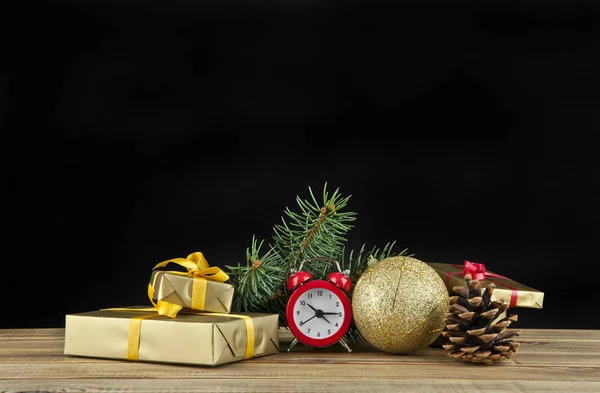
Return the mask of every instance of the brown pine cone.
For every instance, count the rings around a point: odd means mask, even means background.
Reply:
[[[520,343],[515,341],[515,337],[519,336],[521,331],[506,329],[510,324],[518,319],[516,314],[505,315],[510,306],[502,301],[492,301],[491,297],[496,285],[492,283],[482,290],[479,280],[472,280],[468,273],[465,277],[467,287],[459,286],[452,288],[458,295],[450,297],[450,311],[447,315],[445,328],[442,333],[445,343],[441,346],[448,351],[448,355],[456,359],[469,362],[491,364],[511,358],[518,348]]]

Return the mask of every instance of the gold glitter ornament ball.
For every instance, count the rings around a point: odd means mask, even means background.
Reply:
[[[352,307],[355,324],[363,337],[373,346],[383,351],[394,354],[408,354],[429,346],[440,334],[444,326],[445,315],[449,310],[449,297],[444,282],[435,270],[425,263],[415,258],[403,256],[395,256],[386,258],[378,262],[363,273],[355,286],[352,296]]]

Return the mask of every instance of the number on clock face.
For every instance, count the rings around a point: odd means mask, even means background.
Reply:
[[[342,326],[344,318],[344,310],[341,299],[333,292],[327,289],[319,288],[312,288],[301,295],[297,300],[293,309],[295,325],[307,336],[317,340],[329,337],[337,332]]]

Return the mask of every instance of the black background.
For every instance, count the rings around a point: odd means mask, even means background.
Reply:
[[[65,313],[148,303],[145,292],[151,268],[158,262],[201,250],[212,265],[242,264],[251,237],[270,238],[286,207],[294,208],[296,195],[308,198],[308,186],[320,194],[324,184],[352,197],[347,210],[358,213],[347,247],[380,246],[392,241],[424,261],[455,263],[470,259],[546,293],[543,310],[518,309],[521,328],[599,328],[596,285],[599,164],[595,134],[600,128],[600,5],[574,1],[465,2],[397,2],[273,1],[171,2],[131,1],[48,2],[1,14],[4,46],[0,77],[0,125],[4,131],[5,223],[0,327],[63,327]]]

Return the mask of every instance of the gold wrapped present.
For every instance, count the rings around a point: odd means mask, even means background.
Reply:
[[[484,264],[464,261],[463,265],[438,263],[426,263],[430,266],[435,269],[442,279],[443,279],[450,294],[453,294],[452,288],[455,286],[465,286],[464,274],[470,273],[473,279],[481,280],[482,286],[484,287],[492,283],[496,286],[491,299],[495,301],[502,299],[512,307],[534,308],[541,309],[543,305],[544,293],[536,289],[532,288],[506,277],[487,270]]]
[[[160,315],[154,308],[136,307],[125,307],[70,314],[66,315],[64,355],[68,355],[149,362],[172,363],[213,366],[278,353],[279,349],[279,335],[278,314],[260,313],[242,313],[236,314],[189,312],[180,312],[176,318]]]
[[[210,267],[201,252],[195,252],[184,258],[177,258],[161,262],[154,267],[150,280],[152,296],[151,301],[155,301],[160,314],[175,317],[181,309],[227,313],[231,311],[231,306],[234,294],[234,287],[226,282],[229,278],[228,274],[218,267]],[[188,272],[154,270],[164,267],[170,263],[174,263],[186,268]]]

